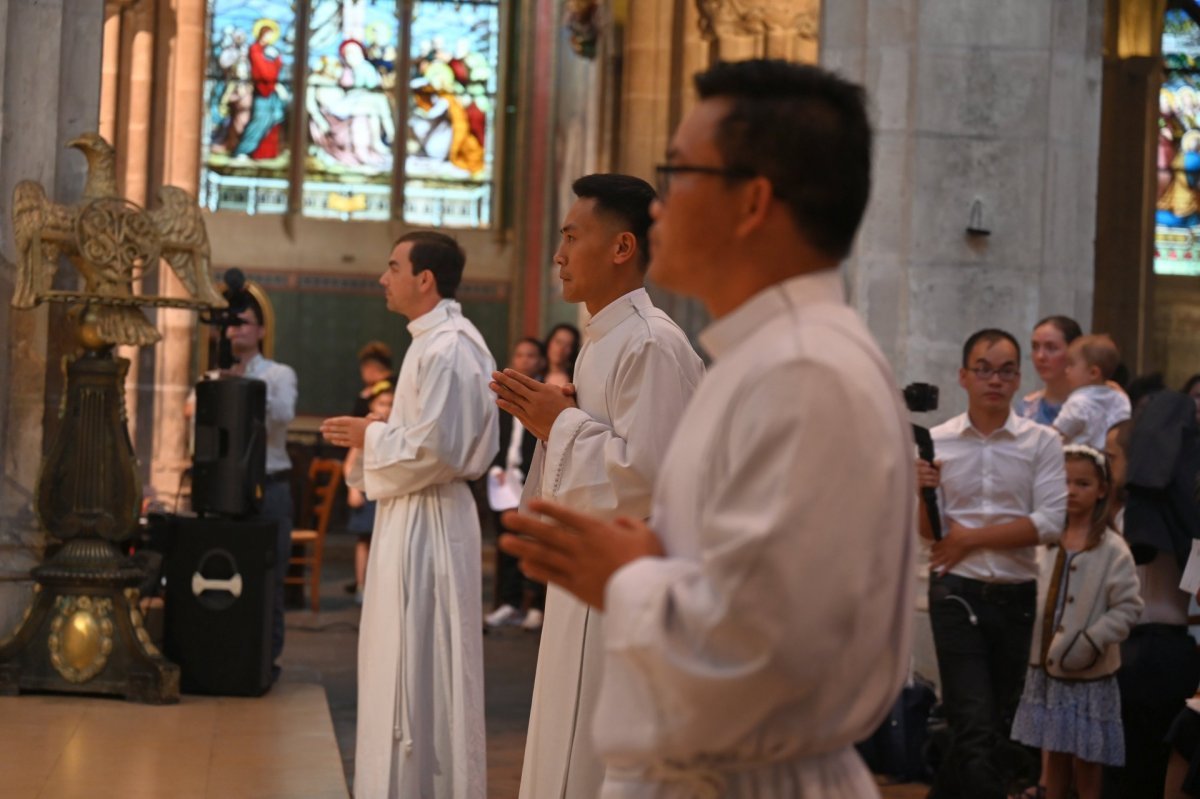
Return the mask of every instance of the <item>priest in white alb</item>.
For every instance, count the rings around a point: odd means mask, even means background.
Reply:
[[[555,259],[567,301],[584,303],[591,315],[575,368],[573,397],[512,370],[494,375],[497,401],[540,440],[524,489],[523,506],[533,497],[543,497],[606,519],[622,515],[643,519],[649,515],[652,487],[672,432],[703,373],[702,363],[678,325],[653,305],[643,285],[653,188],[637,177],[599,173],[578,179],[572,186],[577,198],[567,213]],[[591,722],[595,714],[603,649],[603,615],[553,585],[548,592],[520,790],[520,799],[572,799],[597,795],[605,770],[592,743]]]
[[[678,425],[657,480],[649,524],[630,518],[608,521],[549,502],[530,502],[531,514],[509,514],[501,544],[533,579],[551,581],[605,612],[605,657],[593,739],[607,766],[601,798],[690,799],[697,797],[856,799],[879,796],[873,779],[853,747],[883,720],[907,675],[914,599],[915,483],[912,433],[891,372],[859,316],[848,306],[838,265],[849,251],[869,194],[870,131],[861,89],[817,68],[778,61],[748,61],[718,65],[696,77],[699,100],[680,125],[659,175],[650,277],[662,286],[700,298],[715,319],[700,338],[714,362]]]
[[[389,309],[408,318],[412,340],[398,376],[394,406],[387,421],[342,416],[324,421],[321,431],[332,444],[363,448],[347,482],[378,502],[359,633],[357,730],[353,794],[360,799],[485,799],[486,763],[484,716],[480,531],[475,501],[466,482],[485,474],[498,448],[497,412],[488,383],[496,365],[481,336],[454,299],[466,258],[456,242],[444,234],[420,231],[404,235],[395,245],[382,280]]]

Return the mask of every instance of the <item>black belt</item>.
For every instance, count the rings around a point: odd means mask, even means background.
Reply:
[[[268,484],[280,482],[290,482],[292,470],[290,469],[286,469],[277,472],[269,473],[264,477],[264,484]]]
[[[1037,580],[1032,580],[1015,583],[994,583],[968,578],[953,574],[949,574],[939,577],[933,577],[930,582],[931,586],[936,584],[945,585],[957,594],[964,596],[989,597],[995,598],[1014,597],[1021,597],[1029,595],[1036,595]]]

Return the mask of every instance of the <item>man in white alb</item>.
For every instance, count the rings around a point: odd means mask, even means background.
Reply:
[[[885,717],[908,671],[914,591],[915,483],[911,429],[888,366],[857,314],[847,306],[838,264],[849,251],[869,193],[870,132],[861,89],[815,67],[774,60],[718,64],[695,78],[699,101],[678,128],[660,175],[660,199],[654,208],[651,278],[662,286],[700,298],[716,320],[700,335],[713,364],[676,429],[656,484],[649,526],[636,519],[601,520],[545,501],[530,506],[563,526],[512,513],[503,545],[533,578],[555,582],[606,613],[606,653],[594,734],[607,768],[602,798],[787,797],[857,799],[879,795],[874,781],[852,747]]]
[[[565,217],[556,259],[566,300],[584,303],[591,315],[575,368],[575,397],[509,369],[494,376],[498,402],[540,440],[521,503],[540,496],[607,519],[622,515],[644,520],[649,515],[652,486],[674,427],[703,373],[703,365],[680,328],[652,304],[643,286],[653,190],[645,181],[625,175],[599,174],[582,177],[572,185],[577,198]],[[553,585],[548,592],[520,792],[521,799],[572,799],[597,795],[605,770],[591,742],[591,723],[595,713],[603,651],[603,615]]]
[[[485,474],[498,448],[497,411],[487,385],[495,363],[477,329],[466,319],[454,298],[466,260],[458,243],[444,234],[423,231],[407,234],[395,244],[382,280],[389,309],[408,318],[412,342],[402,364],[389,420],[341,416],[324,421],[321,430],[332,444],[363,449],[346,482],[378,501],[359,637],[357,738],[354,795],[360,799],[435,797],[439,799],[483,799],[486,793],[486,772],[483,689],[480,527],[475,503],[467,482]]]

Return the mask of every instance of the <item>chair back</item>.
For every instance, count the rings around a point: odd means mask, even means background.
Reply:
[[[342,464],[340,460],[325,458],[314,458],[310,465],[308,477],[308,487],[311,497],[311,505],[314,522],[313,528],[317,531],[319,537],[323,539],[327,531],[335,499],[342,480]]]

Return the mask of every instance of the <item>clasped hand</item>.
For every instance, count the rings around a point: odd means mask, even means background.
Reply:
[[[574,397],[574,386],[557,387],[540,382],[512,369],[506,369],[502,372],[494,372],[489,387],[497,396],[497,404],[499,408],[511,414],[538,439],[545,442],[556,419],[567,408],[578,407]]]

